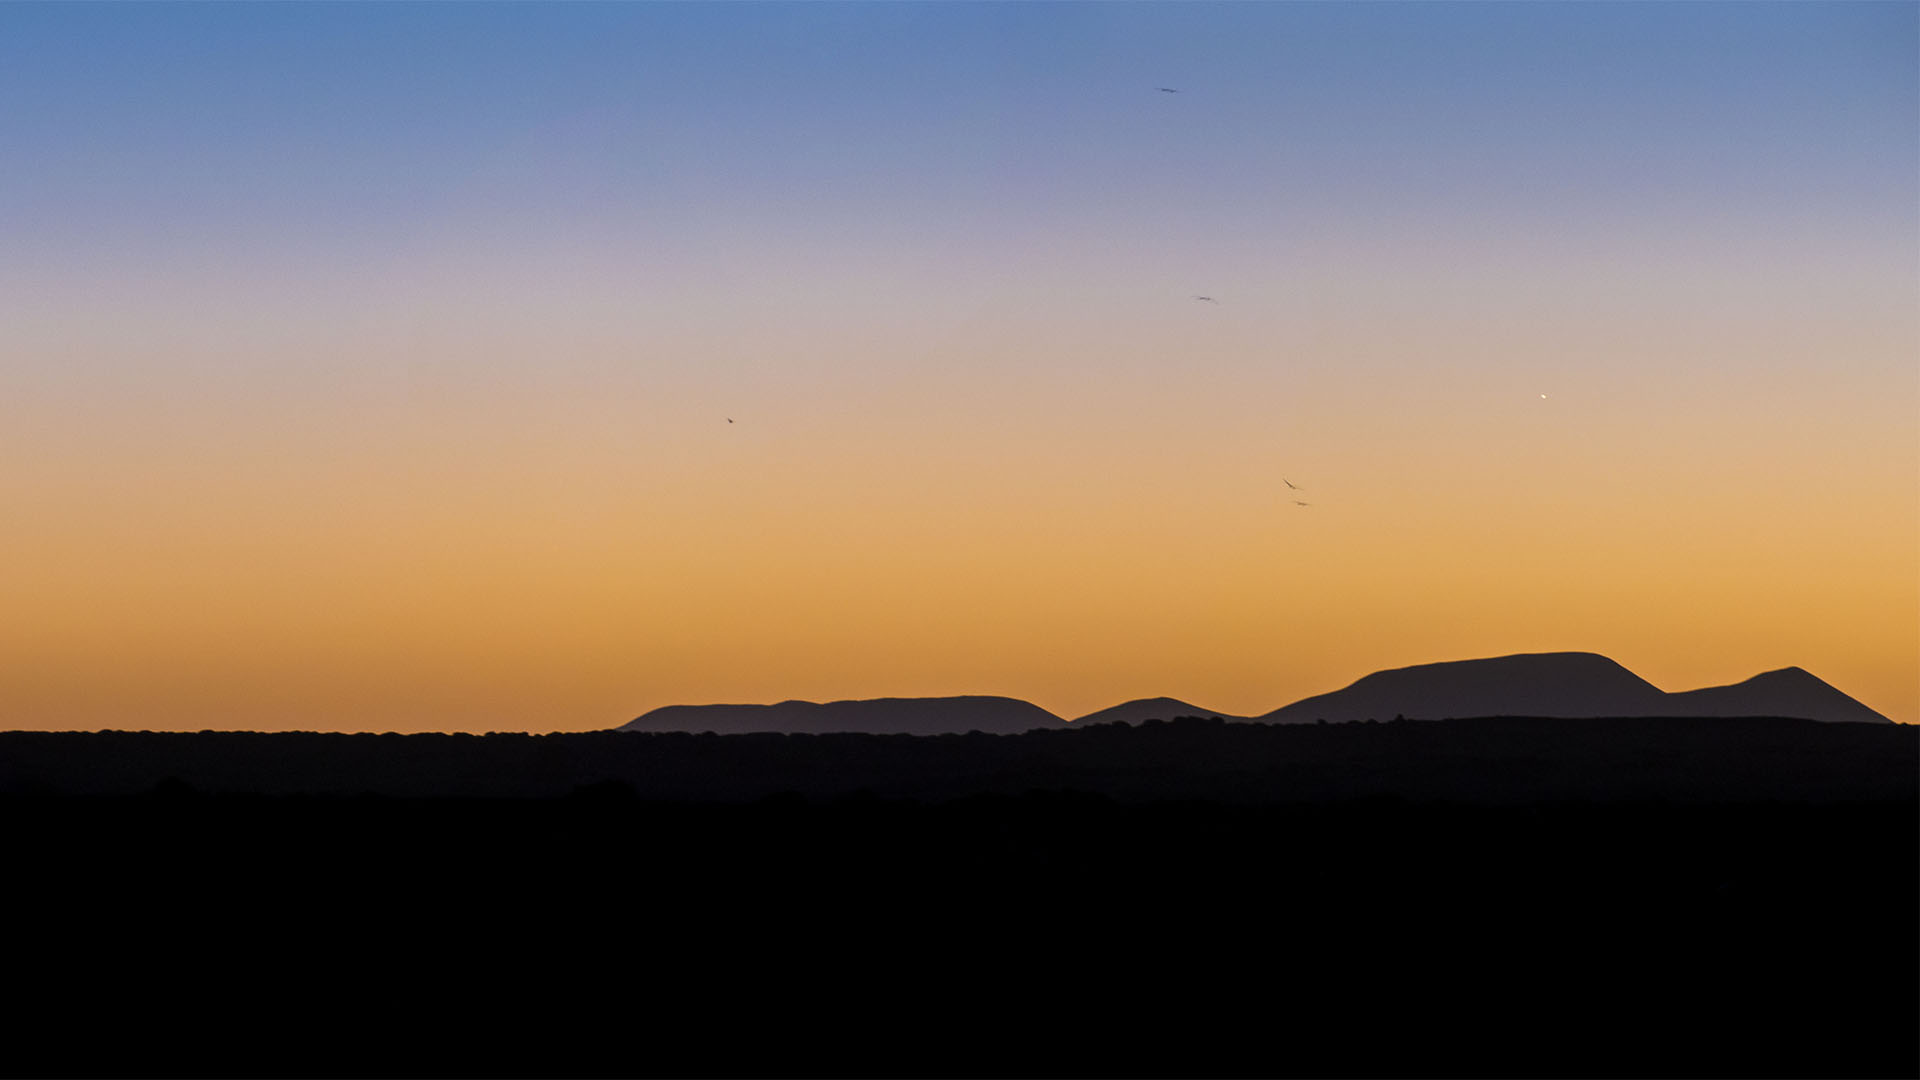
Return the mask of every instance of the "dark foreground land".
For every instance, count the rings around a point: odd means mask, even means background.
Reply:
[[[1920,1068],[1920,824],[1914,732],[1850,725],[1616,730],[1492,721],[1275,731],[1195,724],[994,739],[703,739],[685,736],[419,737],[0,735],[9,912],[7,1071],[27,1074],[244,1075],[1416,1075],[1913,1076]],[[420,773],[469,792],[425,797],[387,787]],[[524,751],[519,790],[494,791],[509,752]]]

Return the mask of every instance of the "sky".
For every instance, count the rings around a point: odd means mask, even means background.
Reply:
[[[1920,11],[1911,3],[1203,3],[4,4],[0,18],[0,728],[561,731],[609,728],[662,704],[1004,693],[1071,717],[1145,695],[1254,715],[1387,667],[1521,652],[1600,651],[1669,691],[1800,665],[1897,721],[1920,722]]]

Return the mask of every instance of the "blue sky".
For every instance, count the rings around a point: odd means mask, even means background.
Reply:
[[[8,223],[80,241],[97,229],[258,228],[374,244],[383,230],[476,186],[517,184],[515,210],[548,198],[615,218],[723,205],[727,212],[850,213],[858,206],[993,213],[1006,229],[1123,200],[1222,229],[1200,206],[1237,218],[1252,204],[1298,203],[1302,217],[1349,214],[1366,201],[1451,214],[1514,205],[1618,215],[1783,210],[1811,200],[1842,207],[1902,197],[1916,164],[1913,4],[1256,4],[10,5],[0,17],[0,91],[11,104],[1,135],[34,169],[12,171],[0,190]],[[1144,97],[1156,85],[1178,85],[1184,96]]]

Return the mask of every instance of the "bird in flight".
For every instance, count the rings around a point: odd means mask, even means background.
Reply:
[[[1307,502],[1298,500],[1294,500],[1294,505],[1302,507],[1308,507],[1313,505]]]
[[[1168,93],[1179,93],[1180,91],[1174,88],[1160,87],[1155,87],[1159,92]]]
[[[1197,301],[1211,303],[1217,305],[1219,302],[1213,297],[1201,295],[1196,295],[1192,298]]]
[[[1301,490],[1298,485],[1294,485],[1283,477],[1283,482],[1290,490]]]
[[[726,421],[730,424],[733,424],[735,422],[732,418],[728,417]]]

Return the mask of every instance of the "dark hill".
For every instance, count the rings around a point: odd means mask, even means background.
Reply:
[[[1070,726],[1083,730],[1117,722],[1133,723],[1193,716],[1268,723],[1346,722],[1403,718],[1426,720],[1494,716],[1557,718],[1634,717],[1788,717],[1831,722],[1892,723],[1889,719],[1798,667],[1769,672],[1734,685],[1668,694],[1605,656],[1582,652],[1528,654],[1420,665],[1372,673],[1340,690],[1303,699],[1258,717],[1230,716],[1167,697],[1134,700],[1079,717]],[[651,711],[615,730],[642,732],[938,735],[967,733],[1012,734],[1067,725],[1060,717],[1025,701],[996,695],[936,698],[891,698],[826,703],[788,701],[773,705],[668,706]]]
[[[1763,673],[1736,684],[1668,694],[1666,708],[1672,715],[1728,717],[1765,715],[1797,717],[1821,721],[1891,723],[1889,719],[1803,669],[1791,667]]]
[[[1372,673],[1339,691],[1307,698],[1256,718],[1266,723],[1341,722],[1394,718],[1425,719],[1483,716],[1587,717],[1660,715],[1669,712],[1668,695],[1610,659],[1595,653],[1541,653],[1421,665]]]
[[[1130,701],[1080,717],[1070,722],[1075,726],[1091,725],[1117,722],[1138,723],[1151,719],[1169,720],[1184,716],[1221,717],[1232,720],[1241,720],[1245,718],[1208,710],[1168,697],[1157,697]]]
[[[1063,719],[1026,701],[996,696],[961,696],[938,698],[894,698],[818,703],[795,700],[771,705],[676,705],[655,709],[616,729],[631,732],[714,732],[722,735],[772,732],[816,734],[841,733],[936,735],[978,731],[989,734],[1017,734],[1038,728],[1061,728]]]

